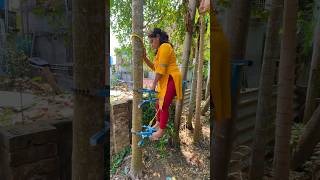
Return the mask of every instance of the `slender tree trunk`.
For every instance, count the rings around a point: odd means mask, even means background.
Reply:
[[[75,88],[84,89],[103,89],[105,81],[105,36],[106,30],[105,19],[106,15],[105,2],[98,0],[73,0],[73,29],[74,67],[74,80]],[[74,97],[75,105],[74,109],[73,132],[72,163],[72,180],[87,179],[89,180],[104,179],[104,152],[103,145],[98,145],[94,147],[90,147],[89,140],[92,135],[104,128],[104,106],[105,100],[103,97],[75,94]],[[86,17],[96,17],[94,18],[88,18]]]
[[[206,97],[208,98],[206,99],[203,107],[201,110],[201,115],[205,115],[205,113],[209,110],[210,104],[210,97]]]
[[[210,64],[209,62],[208,71],[208,75],[206,83],[205,98],[206,99],[207,99],[210,93]]]
[[[271,14],[268,21],[267,33],[265,43],[265,48],[259,87],[258,104],[256,116],[255,131],[254,141],[252,147],[252,152],[250,168],[250,180],[262,180],[264,173],[264,161],[266,141],[266,133],[269,127],[270,121],[273,121],[272,105],[273,99],[272,97],[273,93],[273,80],[275,76],[275,62],[279,55],[279,33],[281,25],[281,19],[283,7],[283,0],[272,0],[271,10]]]
[[[204,51],[205,31],[205,24],[203,15],[200,15],[200,24],[201,22],[200,31],[200,35],[199,54],[199,59],[197,75],[197,87],[196,100],[195,119],[194,139],[194,143],[198,143],[201,137],[202,130],[201,119],[200,121],[201,111],[202,91],[203,71],[203,65]]]
[[[182,80],[186,80],[188,69],[189,60],[192,41],[193,28],[196,6],[196,0],[189,0],[188,7],[188,9],[186,17],[188,17],[186,21],[187,26],[186,28],[187,30],[185,34],[184,45],[184,47],[182,57],[183,62],[182,71]],[[182,99],[177,101],[176,103],[175,114],[174,122],[175,132],[174,142],[175,146],[178,146],[180,141],[179,138],[180,121],[183,107],[183,100],[184,98],[182,96]],[[183,91],[183,95],[184,95],[184,89]]]
[[[232,97],[231,104],[232,117],[229,119],[216,119],[214,127],[214,137],[215,139],[212,145],[214,150],[213,157],[212,162],[213,160],[213,179],[218,180],[226,180],[228,176],[228,169],[232,148],[235,133],[234,132],[234,123],[237,114],[238,100],[240,89],[236,89],[237,93]],[[231,59],[242,59],[245,57],[246,39],[248,30],[250,11],[251,0],[233,0],[231,3],[231,7],[228,11],[227,18],[226,31],[230,46],[230,53],[228,52],[225,54],[230,54]],[[226,49],[222,49],[218,43],[226,44],[225,39],[221,37],[220,40],[217,34],[217,40],[215,47],[218,54],[218,50],[228,51]],[[218,59],[224,61],[230,61],[230,59]],[[221,75],[217,73],[223,73],[221,72],[216,72],[216,77]],[[211,69],[217,69],[212,64]],[[214,79],[214,71],[211,71]],[[220,66],[224,63],[220,62]],[[211,97],[214,99],[219,97]],[[219,57],[222,58],[228,58],[226,57]]]
[[[319,129],[320,125],[320,106],[318,106],[311,118],[308,122],[304,130],[303,131],[298,143],[298,144],[293,153],[292,161],[291,166],[292,169],[295,169],[302,165],[312,154],[314,151],[315,146],[319,143],[320,139],[320,133]]]
[[[273,167],[275,180],[284,180],[289,179],[290,157],[290,148],[291,126],[293,118],[294,77],[296,53],[296,44],[297,42],[296,31],[298,0],[284,0],[284,28],[282,41],[281,52],[279,70],[279,82],[277,102],[276,130],[274,156],[274,162]]]
[[[133,38],[132,42],[132,46],[133,70],[132,69],[133,75],[133,90],[141,89],[143,86],[143,65],[142,61],[143,51],[143,45],[141,41],[137,38]],[[132,31],[137,34],[141,37],[143,36],[143,0],[132,0]],[[132,149],[131,172],[132,177],[140,177],[142,170],[142,152],[138,145],[139,137],[135,135],[132,135]],[[132,122],[132,127],[133,131],[138,132],[136,131],[141,131],[142,123],[141,124],[142,114],[141,109],[138,108],[138,105],[142,99],[142,95],[137,91],[133,91],[133,99]]]
[[[307,93],[305,107],[304,118],[303,120],[305,123],[308,122],[316,107],[316,98],[320,98],[320,21],[318,17],[317,19],[317,23],[314,35],[313,46],[313,52],[311,66],[309,78]]]
[[[191,93],[190,97],[189,110],[187,120],[187,127],[189,130],[193,130],[192,121],[195,109],[195,98],[197,90],[197,72],[198,66],[199,52],[199,48],[200,34],[199,36],[196,45],[195,57],[194,64],[193,75],[192,82]]]

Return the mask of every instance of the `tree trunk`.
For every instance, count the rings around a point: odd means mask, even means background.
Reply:
[[[283,0],[272,0],[271,10],[271,14],[268,21],[267,33],[265,43],[265,47],[262,67],[262,71],[260,77],[259,91],[258,100],[258,104],[256,116],[255,131],[254,141],[252,147],[252,152],[250,168],[249,177],[250,175],[250,180],[262,180],[264,173],[264,160],[266,145],[266,133],[270,125],[270,121],[273,121],[272,105],[273,99],[273,80],[275,76],[275,66],[276,60],[279,55],[279,33],[281,25],[281,19],[283,7]]]
[[[319,129],[320,125],[320,106],[318,106],[311,118],[308,122],[304,130],[303,131],[298,143],[298,144],[293,153],[293,157],[291,162],[291,167],[293,170],[299,167],[300,166],[313,154],[315,146],[319,143],[320,139],[320,133]]]
[[[293,118],[293,109],[294,87],[294,76],[296,53],[296,45],[297,41],[296,32],[297,28],[296,24],[297,22],[297,18],[298,0],[285,0],[284,6],[283,35],[282,41],[280,61],[279,70],[279,82],[277,102],[276,126],[274,156],[274,162],[273,167],[275,180],[284,180],[289,179],[290,157],[290,148],[291,126]]]
[[[132,48],[133,68],[132,72],[133,72],[133,90],[141,89],[143,86],[143,65],[142,61],[143,53],[143,45],[141,41],[137,38],[133,38],[132,43]],[[132,134],[132,153],[131,168],[131,172],[130,172],[133,177],[140,177],[142,170],[142,153],[141,148],[138,147],[138,141],[141,139],[137,136]],[[132,32],[137,33],[141,38],[143,35],[143,0],[132,0]],[[138,108],[138,104],[142,101],[142,96],[138,91],[133,91],[132,127],[133,131],[138,132],[136,131],[141,131],[142,123],[141,124],[142,115],[142,111]]]
[[[205,24],[203,15],[200,15],[200,21],[201,25],[200,30],[200,34],[199,53],[199,59],[197,75],[197,87],[196,100],[195,119],[194,139],[194,143],[198,143],[201,137],[202,129],[201,120],[200,122],[201,111],[202,91],[203,71],[203,67],[204,51],[205,31]]]
[[[206,97],[208,98],[206,99],[203,107],[201,110],[201,115],[203,115],[203,117],[208,110],[210,106],[210,97]]]
[[[210,64],[209,62],[208,70],[208,74],[206,83],[205,98],[206,99],[207,99],[210,93]]]
[[[248,30],[250,11],[251,0],[232,0],[231,7],[228,11],[226,29],[227,27],[227,36],[229,41],[230,47],[226,47],[226,43],[224,38],[218,36],[224,36],[222,32],[216,32],[221,34],[217,35],[217,40],[213,41],[214,44],[210,47],[216,48],[215,52],[220,54],[220,51],[227,51],[227,48],[229,52],[227,52],[223,55],[230,54],[231,59],[243,59],[245,55],[246,41]],[[234,137],[234,122],[236,118],[238,104],[238,97],[241,89],[237,89],[237,92],[231,101],[231,111],[232,117],[229,119],[215,119],[214,132],[214,136],[215,140],[212,144],[214,151],[212,160],[213,168],[213,179],[220,180],[226,180],[228,176],[228,169],[232,148]],[[230,61],[229,57],[225,57],[219,54],[216,60],[225,61],[227,62],[217,62],[217,64],[221,66]],[[217,72],[211,71],[212,79],[222,79],[221,75],[224,72]],[[211,69],[222,68],[224,67],[214,67],[214,65],[211,65]],[[221,104],[215,105],[215,109],[222,105]],[[212,99],[217,99],[218,97],[213,96]],[[227,99],[227,94],[226,96],[222,98]],[[224,45],[223,48],[218,46]],[[231,72],[230,68],[227,70]],[[217,81],[215,84],[219,85]],[[210,32],[217,33],[212,31]],[[213,76],[217,76],[216,78]]]
[[[74,0],[72,13],[73,21],[72,27],[73,37],[74,59],[74,80],[75,88],[82,89],[103,89],[105,82],[105,38],[106,30],[105,19],[106,15],[105,2],[98,0]],[[74,99],[75,105],[74,109],[73,130],[72,164],[72,179],[77,180],[82,179],[95,180],[104,178],[104,150],[102,144],[94,147],[90,147],[89,140],[92,135],[104,128],[104,105],[105,101],[104,97],[82,95],[80,94],[75,94]],[[87,18],[89,17],[96,17],[94,18]]]
[[[230,44],[230,51],[232,59],[242,59],[245,57],[246,49],[246,44],[249,25],[251,0],[232,0],[231,7],[227,12],[226,30],[226,34],[229,40]]]
[[[188,69],[189,60],[192,41],[192,37],[194,20],[196,8],[196,0],[189,0],[188,6],[188,10],[186,16],[187,18],[186,25],[190,27],[186,27],[187,30],[185,34],[184,45],[184,47],[182,57],[183,62],[182,71],[182,77],[183,81],[186,80]],[[181,97],[183,98],[181,100],[177,100],[176,104],[174,121],[175,133],[174,142],[175,146],[178,146],[180,141],[179,138],[180,121],[183,107],[183,99],[185,98]],[[184,97],[184,89],[183,91],[183,95]]]
[[[303,120],[305,123],[308,122],[316,107],[316,98],[320,98],[320,21],[318,17],[317,19],[317,23],[316,28],[314,32],[313,49],[313,53],[312,57],[310,73],[309,78],[305,107],[304,118]]]
[[[105,69],[106,67],[105,76],[105,85],[110,88],[110,69],[111,67],[109,59],[110,55],[110,36],[106,35],[108,36],[105,36],[106,40],[105,45],[106,43],[106,51],[105,58],[106,56],[108,60],[105,61]],[[105,166],[107,170],[106,169],[105,172],[105,177],[109,177],[110,175],[110,171],[108,171],[109,168],[110,170],[110,148],[111,150],[110,141],[110,130],[109,130],[106,135],[106,141],[105,146],[108,150],[105,153]],[[106,1],[106,25],[105,23],[106,29],[106,34],[110,34],[110,1]],[[107,121],[110,125],[111,120],[110,116],[111,108],[110,100],[110,96],[107,96],[105,100],[105,109]]]
[[[191,93],[190,97],[189,110],[187,118],[187,127],[189,130],[193,130],[193,128],[192,121],[195,109],[195,98],[197,90],[197,71],[198,67],[199,51],[199,46],[200,36],[199,34],[198,39],[196,45],[195,57],[194,64],[193,75],[192,82]]]

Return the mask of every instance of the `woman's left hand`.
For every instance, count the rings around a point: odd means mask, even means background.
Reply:
[[[151,90],[155,91],[156,87],[156,84],[152,84]]]

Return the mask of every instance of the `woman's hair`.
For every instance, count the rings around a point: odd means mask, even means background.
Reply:
[[[150,32],[148,36],[149,38],[153,38],[157,37],[158,34],[160,37],[160,45],[164,43],[168,43],[172,46],[171,42],[170,44],[169,41],[169,37],[167,33],[159,28],[154,28],[152,32]]]

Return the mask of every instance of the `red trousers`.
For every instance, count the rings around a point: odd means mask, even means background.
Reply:
[[[164,99],[163,105],[162,106],[162,110],[160,110],[158,111],[159,108],[159,105],[157,100],[156,106],[157,112],[158,110],[157,119],[157,120],[160,124],[160,128],[163,129],[165,129],[166,128],[169,116],[169,108],[171,103],[173,99],[176,95],[176,91],[174,81],[172,77],[170,76],[169,76],[166,93]]]

